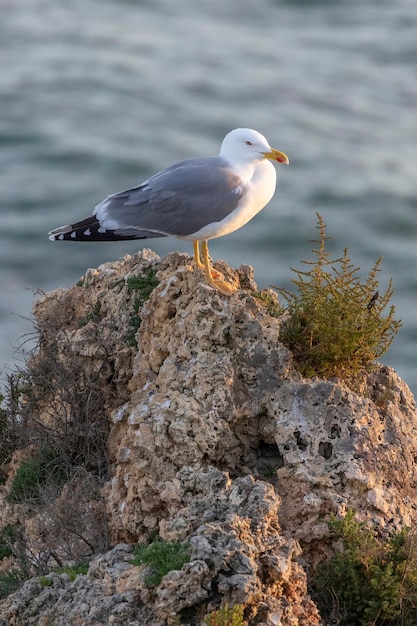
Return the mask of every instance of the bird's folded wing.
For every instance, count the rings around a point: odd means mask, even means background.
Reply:
[[[158,233],[162,235],[185,236],[196,232],[208,224],[222,221],[237,207],[245,192],[241,179],[230,170],[227,161],[221,157],[210,157],[180,162],[153,176],[137,187],[109,196],[95,208],[94,213],[101,227],[116,233],[130,232],[134,229]]]

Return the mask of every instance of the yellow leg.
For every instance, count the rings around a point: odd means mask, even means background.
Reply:
[[[194,255],[194,259],[196,266],[205,271],[205,266],[201,261],[199,247],[199,243],[198,239],[193,241]],[[211,273],[213,278],[217,280],[218,279],[222,277],[221,273],[212,268],[211,269]]]
[[[201,269],[205,270],[205,265],[201,262],[199,248],[199,243],[198,239],[193,241],[194,255],[194,260],[196,265]]]
[[[213,278],[213,271],[210,264],[207,241],[203,240],[202,243],[202,255],[205,273],[207,282],[213,287],[225,295],[230,295],[236,290],[233,286],[223,280]]]

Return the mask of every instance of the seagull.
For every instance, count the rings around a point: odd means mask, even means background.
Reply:
[[[50,239],[57,241],[109,241],[143,239],[172,236],[193,242],[194,259],[196,266],[204,271],[207,283],[225,295],[231,295],[235,290],[222,275],[211,267],[208,246],[209,240],[229,234],[243,226],[268,204],[274,194],[276,186],[276,171],[270,160],[289,165],[289,160],[286,154],[270,146],[266,138],[256,130],[245,128],[231,130],[223,139],[219,155],[181,161],[155,174],[136,187],[110,195],[96,206],[92,216],[71,225],[64,225],[49,232]]]

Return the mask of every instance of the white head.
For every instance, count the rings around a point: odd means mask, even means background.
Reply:
[[[288,157],[284,153],[274,149],[270,146],[266,138],[260,133],[255,130],[246,128],[238,128],[228,133],[223,140],[221,146],[220,155],[232,162],[247,163],[265,159],[265,158],[275,160],[281,163],[289,163]]]

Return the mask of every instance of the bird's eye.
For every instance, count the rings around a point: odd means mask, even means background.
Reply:
[[[248,140],[245,142],[247,146],[253,146],[253,143],[250,141]]]

